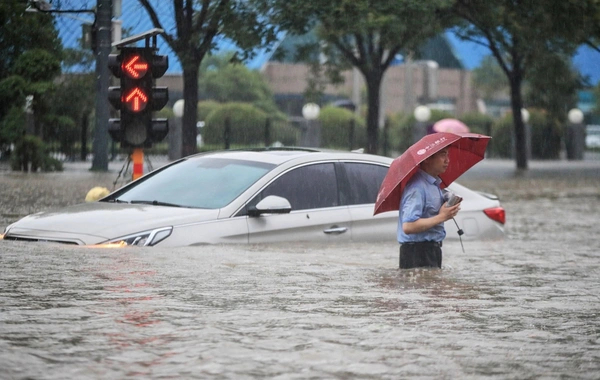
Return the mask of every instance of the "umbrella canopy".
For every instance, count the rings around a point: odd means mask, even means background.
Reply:
[[[439,176],[442,181],[441,188],[446,187],[474,165],[483,159],[490,137],[483,135],[471,133],[436,133],[427,135],[407,149],[402,155],[393,161],[380,187],[375,205],[374,215],[388,211],[398,211],[402,194],[407,183],[417,170],[421,162],[444,148],[449,146],[449,165],[446,171]]]
[[[434,132],[440,132],[461,133],[466,133],[470,132],[468,126],[459,120],[450,118],[445,118],[447,119],[442,119],[434,123],[432,128]]]

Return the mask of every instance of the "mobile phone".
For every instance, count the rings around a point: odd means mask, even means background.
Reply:
[[[450,207],[455,205],[462,201],[462,197],[459,196],[453,193],[451,193],[449,198],[447,202],[448,206],[450,206]]]

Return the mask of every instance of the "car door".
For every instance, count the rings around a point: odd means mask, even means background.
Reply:
[[[374,206],[380,186],[388,170],[388,166],[371,163],[361,162],[343,162],[344,179],[341,190],[348,205],[352,221],[351,227],[352,237],[352,241],[395,241],[396,235],[398,216],[398,212],[387,212],[373,216]]]
[[[333,162],[306,165],[295,168],[284,173],[268,185],[249,203],[248,207],[255,205],[262,199],[270,195],[274,195],[286,198],[293,208],[289,214],[265,214],[255,217],[247,217],[250,243],[280,242],[289,241],[347,241],[351,240],[350,225],[350,216],[347,206],[341,204],[339,197],[339,189],[335,166]]]

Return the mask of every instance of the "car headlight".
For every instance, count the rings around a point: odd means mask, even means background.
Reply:
[[[171,235],[172,231],[172,227],[166,227],[137,233],[113,239],[104,243],[98,244],[102,246],[153,246],[157,244],[165,239]]]
[[[0,235],[0,240],[3,240],[5,235],[8,234],[9,231],[13,225],[12,223],[11,225],[7,226],[4,230],[4,232],[1,232]]]

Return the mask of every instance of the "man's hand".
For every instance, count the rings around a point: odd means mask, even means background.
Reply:
[[[421,218],[413,222],[406,222],[402,224],[403,231],[407,234],[411,234],[420,233],[425,231],[440,223],[442,223],[456,216],[456,215],[460,209],[460,202],[453,206],[447,206],[447,203],[443,203],[440,209],[438,214],[432,217],[428,218]]]
[[[439,216],[443,219],[444,222],[455,217],[460,209],[460,202],[452,206],[448,206],[447,203],[442,204],[442,205],[439,212]]]

